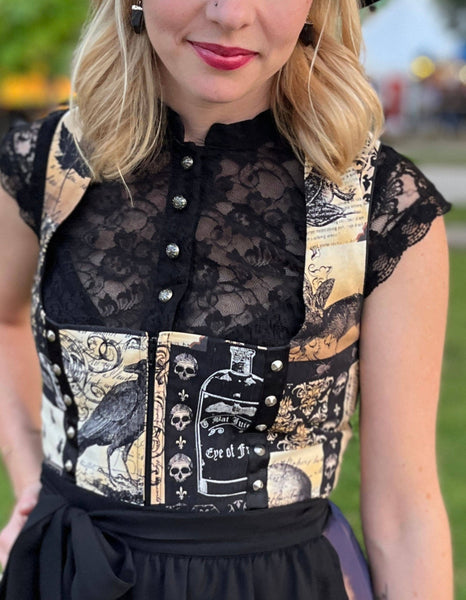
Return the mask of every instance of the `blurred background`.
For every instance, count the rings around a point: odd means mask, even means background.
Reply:
[[[451,255],[451,297],[438,428],[438,453],[442,485],[451,521],[454,544],[457,600],[466,600],[466,277],[466,0],[380,0],[375,11],[361,10],[366,48],[363,58],[367,71],[382,99],[386,115],[385,140],[417,163],[449,201],[453,203],[453,209],[446,218]],[[67,99],[69,92],[69,60],[87,11],[88,0],[33,0],[0,0],[0,136],[16,119],[36,119]],[[360,537],[358,489],[359,476],[357,422],[355,422],[355,434],[345,461],[340,483],[332,499],[341,506]],[[0,527],[6,522],[13,500],[6,475],[0,463]]]

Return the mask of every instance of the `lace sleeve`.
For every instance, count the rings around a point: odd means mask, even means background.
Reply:
[[[406,249],[420,241],[429,231],[432,221],[438,216],[445,214],[451,207],[433,185],[412,162],[387,146],[382,146],[379,155],[374,185],[371,216],[369,226],[368,262],[366,275],[365,292],[366,297],[392,274]]]
[[[32,123],[20,122],[11,127],[0,145],[0,182],[3,188],[17,201],[22,219],[36,231],[40,217],[40,208],[38,212],[30,190],[37,145],[38,136],[41,125],[40,120]]]

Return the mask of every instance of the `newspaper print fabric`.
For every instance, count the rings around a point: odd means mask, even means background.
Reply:
[[[276,419],[265,428],[257,429],[256,415],[264,408],[264,391],[269,370],[268,355],[277,349],[253,346],[186,333],[161,332],[157,339],[149,339],[145,332],[125,333],[59,328],[58,362],[64,372],[58,375],[39,293],[48,243],[59,224],[68,216],[80,200],[90,180],[70,140],[71,118],[68,113],[59,125],[53,141],[48,170],[39,267],[35,285],[33,319],[44,376],[43,429],[45,458],[58,469],[63,469],[82,487],[129,502],[162,505],[173,510],[228,512],[262,506],[279,506],[312,497],[326,497],[336,484],[342,456],[351,434],[349,420],[355,409],[358,386],[358,344],[366,254],[366,226],[377,150],[366,150],[347,173],[340,188],[326,181],[306,166],[307,249],[303,292],[307,317],[286,351],[284,378],[273,390],[278,400]],[[72,442],[66,435],[69,408],[64,400],[65,389],[69,389],[76,412],[77,439]],[[266,488],[256,494],[250,490],[255,468]],[[259,465],[252,449],[254,444],[266,448]],[[75,459],[68,458],[71,443],[75,444]],[[119,411],[119,397],[125,397],[124,410]]]

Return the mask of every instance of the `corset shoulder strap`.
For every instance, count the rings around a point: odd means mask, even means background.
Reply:
[[[84,194],[91,180],[90,171],[79,151],[78,144],[81,134],[77,121],[75,111],[67,111],[62,116],[56,128],[50,147],[48,158],[42,222],[42,226],[48,230],[57,228],[75,208]]]

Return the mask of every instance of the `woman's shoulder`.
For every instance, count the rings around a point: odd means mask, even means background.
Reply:
[[[66,111],[60,110],[52,113],[41,119],[30,122],[19,120],[14,122],[0,143],[0,184],[9,195],[16,199],[22,216],[26,223],[36,231],[39,225],[42,207],[43,188],[45,181],[46,168],[49,148],[57,123]]]
[[[434,219],[445,214],[451,207],[435,186],[411,160],[388,145],[381,144],[378,154],[377,163],[373,187],[371,214],[369,224],[369,258],[365,292],[366,296],[378,285],[384,281],[392,274],[403,254],[409,247],[417,243],[427,234]]]

